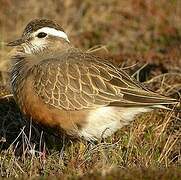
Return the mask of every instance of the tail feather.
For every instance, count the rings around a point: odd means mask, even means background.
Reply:
[[[115,106],[133,107],[143,107],[145,106],[155,108],[159,108],[164,109],[171,110],[171,109],[164,106],[165,105],[173,105],[178,106],[180,102],[179,100],[161,95],[150,91],[148,91],[137,89],[120,89],[120,93],[124,94],[123,95],[123,99],[120,101],[116,101],[111,103],[110,105]]]

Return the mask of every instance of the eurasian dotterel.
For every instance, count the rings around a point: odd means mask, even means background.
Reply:
[[[147,89],[142,84],[131,77],[124,71],[102,58],[93,55],[76,48],[71,44],[65,32],[61,26],[51,20],[43,19],[34,19],[26,27],[20,39],[11,42],[7,45],[15,47],[15,52],[12,57],[11,82],[11,86],[14,97],[21,110],[25,115],[30,116],[34,120],[50,127],[55,127],[69,135],[83,138],[87,140],[95,140],[109,136],[119,129],[123,126],[129,124],[137,114],[150,111],[156,108],[164,108],[166,104],[177,104],[178,100],[162,96]]]

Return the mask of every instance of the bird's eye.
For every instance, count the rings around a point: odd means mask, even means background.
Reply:
[[[41,32],[37,34],[38,39],[39,38],[43,38],[47,36],[47,34],[43,32]]]

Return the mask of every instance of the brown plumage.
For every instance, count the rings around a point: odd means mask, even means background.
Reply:
[[[157,107],[164,107],[163,104],[176,104],[177,100],[157,94],[148,90],[138,82],[122,70],[100,58],[94,56],[88,53],[79,50],[70,45],[67,37],[60,26],[51,21],[42,19],[31,21],[26,27],[21,39],[10,43],[11,46],[16,46],[17,50],[12,58],[13,62],[11,74],[11,79],[12,89],[15,99],[23,112],[39,122],[53,127],[55,126],[69,134],[75,136],[83,136],[85,139],[92,140],[110,135],[124,125],[129,123],[136,114],[149,111]]]

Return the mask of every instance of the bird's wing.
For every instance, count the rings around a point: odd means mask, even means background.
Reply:
[[[36,93],[42,98],[44,102],[55,107],[59,109],[72,110],[88,109],[95,108],[101,106],[105,106],[109,105],[116,106],[139,106],[146,105],[150,106],[160,104],[167,104],[175,102],[175,100],[153,93],[146,89],[138,82],[132,78],[123,71],[117,68],[111,64],[104,61],[87,53],[77,52],[75,53],[65,53],[53,58],[49,58],[42,61],[34,68],[34,76],[35,74],[34,86]]]

